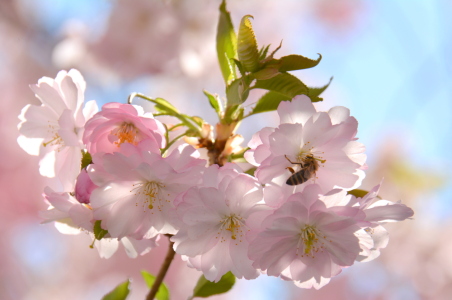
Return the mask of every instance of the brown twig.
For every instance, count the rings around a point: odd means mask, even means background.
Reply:
[[[149,293],[146,298],[146,300],[152,300],[154,299],[165,276],[170,266],[170,265],[174,258],[175,254],[173,247],[174,241],[173,243],[170,239],[169,242],[169,246],[167,254],[163,263]],[[172,235],[166,234],[167,238],[171,238]]]

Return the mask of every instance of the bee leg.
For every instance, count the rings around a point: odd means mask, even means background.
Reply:
[[[295,163],[290,160],[287,156],[288,155],[284,155],[285,157],[290,163],[295,164],[299,164],[295,162]]]
[[[294,169],[290,167],[286,167],[286,169],[288,169],[292,174],[296,174],[295,173]]]

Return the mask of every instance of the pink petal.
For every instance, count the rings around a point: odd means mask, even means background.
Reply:
[[[292,124],[297,123],[304,124],[316,111],[310,99],[305,95],[298,95],[291,100],[293,101],[282,101],[279,105],[277,110],[280,117],[280,124],[286,123],[290,123]]]

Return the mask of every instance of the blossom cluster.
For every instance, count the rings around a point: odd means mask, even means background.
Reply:
[[[253,166],[254,176],[244,172],[236,163],[230,162],[223,165],[211,164],[194,146],[184,143],[169,148],[167,126],[136,104],[106,103],[99,112],[94,101],[84,102],[85,81],[77,70],[60,71],[55,79],[44,77],[32,89],[41,102],[40,106],[28,105],[22,110],[19,143],[25,151],[40,158],[39,173],[49,180],[43,195],[50,208],[40,213],[45,222],[54,222],[62,233],[86,232],[91,236],[102,257],[109,258],[122,242],[130,258],[150,252],[162,235],[171,236],[175,251],[192,267],[201,271],[209,281],[218,281],[229,271],[239,278],[252,279],[264,274],[292,281],[299,287],[317,289],[328,283],[331,278],[356,261],[369,261],[377,257],[388,242],[388,234],[382,225],[386,222],[402,221],[413,216],[413,211],[405,205],[381,199],[378,195],[379,184],[362,197],[356,197],[352,191],[360,186],[365,174],[366,162],[365,148],[356,138],[358,122],[345,107],[335,107],[326,112],[317,111],[309,98],[303,95],[281,102],[277,110],[280,120],[278,128],[265,127],[253,136],[244,155],[247,162]]]

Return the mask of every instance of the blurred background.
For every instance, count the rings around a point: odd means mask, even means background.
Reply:
[[[322,86],[334,75],[333,82],[323,95],[324,101],[317,108],[326,109],[336,105],[348,106],[359,122],[358,136],[367,148],[369,166],[363,188],[369,189],[384,179],[381,195],[391,201],[401,201],[415,209],[415,219],[388,226],[391,241],[378,259],[368,263],[358,263],[344,271],[321,290],[303,290],[279,279],[263,276],[253,281],[239,280],[232,291],[212,299],[452,299],[452,188],[451,184],[452,92],[452,35],[451,2],[438,0],[425,1],[291,0],[228,0],[228,7],[236,29],[243,14],[254,15],[253,24],[259,45],[272,44],[272,50],[283,40],[283,46],[276,56],[299,54],[315,59],[319,52],[324,56],[319,66],[294,74],[311,86]],[[38,174],[38,160],[26,154],[16,143],[18,118],[22,106],[39,103],[28,87],[43,76],[55,77],[60,69],[78,68],[87,80],[86,100],[96,99],[100,105],[112,101],[124,103],[132,91],[165,98],[186,113],[201,116],[213,125],[216,121],[202,89],[225,96],[223,81],[216,61],[215,36],[220,0],[0,0],[0,9],[0,198],[0,299],[46,300],[51,299],[98,299],[128,278],[132,279],[130,300],[143,299],[147,291],[139,272],[144,269],[156,274],[166,250],[167,241],[162,240],[160,247],[137,259],[129,259],[122,248],[109,260],[99,258],[97,251],[89,248],[91,241],[88,235],[69,236],[60,234],[52,224],[39,225],[38,211],[46,208],[41,195],[45,183]],[[189,268],[179,258],[171,267],[166,281],[175,300],[187,299],[200,273]],[[253,133],[265,126],[274,126],[279,121],[275,113],[257,114],[245,120],[239,130],[247,142]]]

